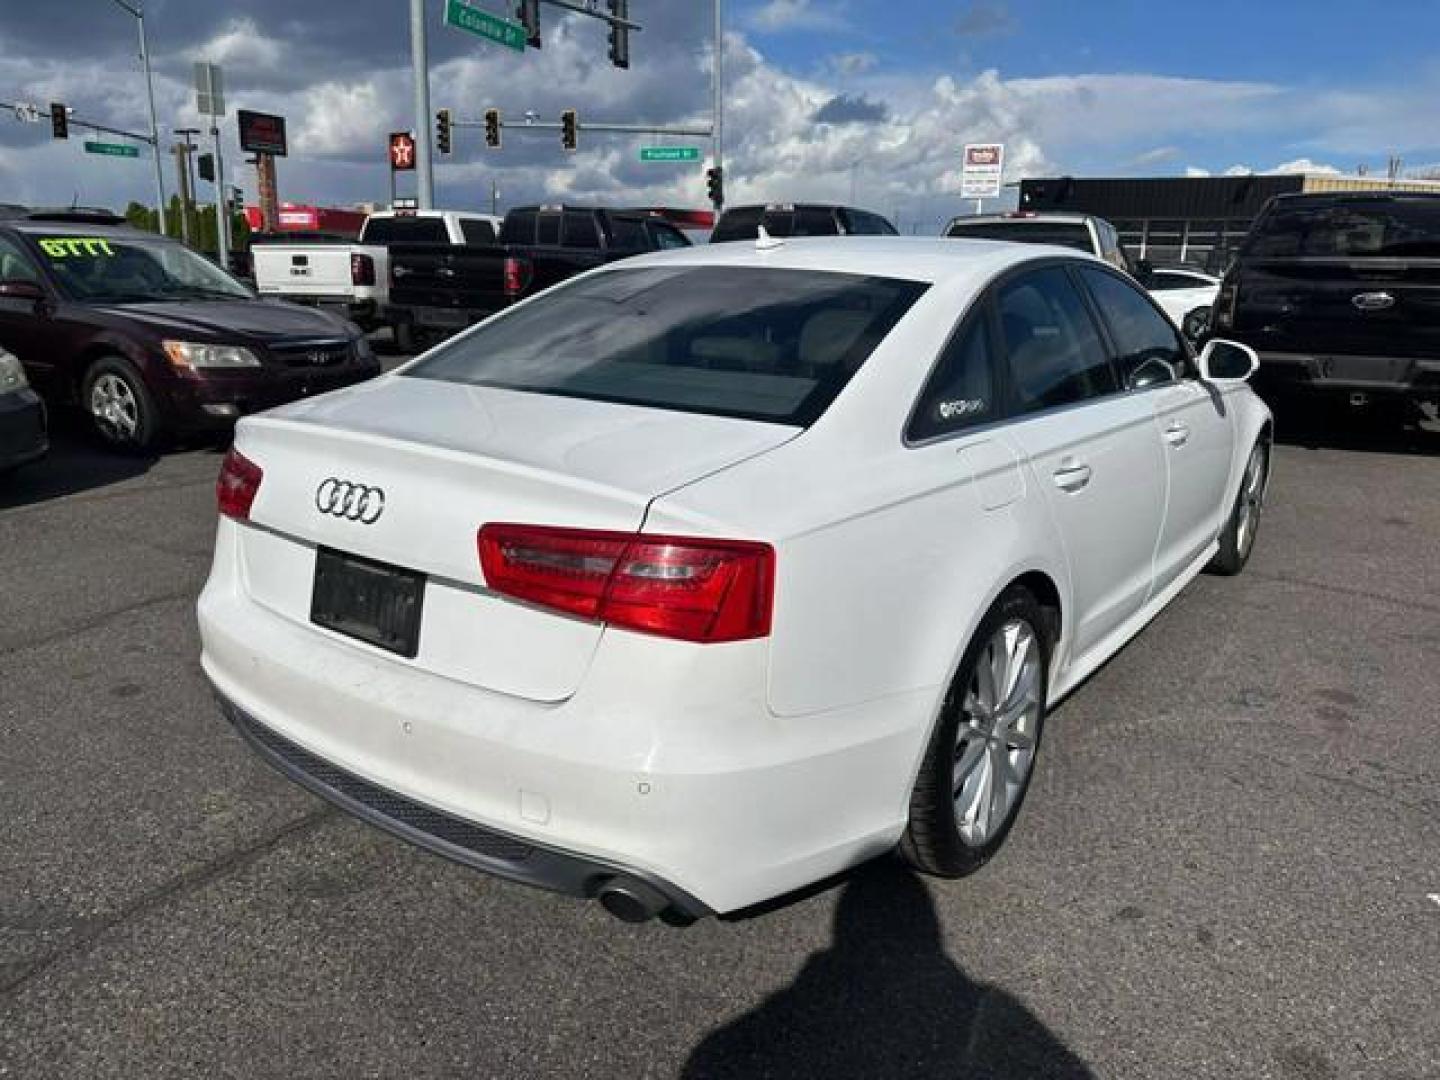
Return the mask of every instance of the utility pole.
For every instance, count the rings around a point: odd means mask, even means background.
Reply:
[[[218,260],[221,268],[229,269],[230,240],[229,192],[226,184],[221,135],[217,116],[211,116],[211,132],[215,162],[215,179],[217,227]]]
[[[498,215],[498,185],[494,178],[491,179],[491,211],[492,215]]]
[[[723,35],[722,0],[714,0],[714,53],[712,79],[713,98],[712,103],[712,131],[714,166],[723,177],[723,141],[722,137],[723,109],[723,52],[724,46]],[[717,216],[723,208],[723,203],[716,203],[714,209]]]
[[[410,0],[410,24],[414,88],[417,194],[417,202],[420,209],[433,209],[433,186],[430,95],[428,81],[428,54],[427,50],[424,0]]]
[[[156,116],[152,74],[149,61],[147,37],[143,9],[125,0],[114,0],[115,4],[137,19],[141,63],[146,81],[149,112],[150,138],[154,160],[154,174],[159,228],[161,235],[167,234],[167,211]]]
[[[187,142],[176,142],[171,149],[175,158],[177,177],[177,184],[180,200],[180,225],[182,242],[188,246],[191,240],[189,214],[190,193],[188,179],[188,163],[189,147]]]
[[[193,230],[195,207],[198,197],[194,167],[194,150],[198,147],[192,141],[192,136],[200,136],[200,129],[173,129],[175,135],[184,139],[185,174],[181,186],[181,212],[185,230]]]

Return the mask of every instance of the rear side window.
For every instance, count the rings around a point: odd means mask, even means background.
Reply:
[[[1085,223],[1045,222],[999,222],[995,221],[970,224],[962,219],[951,223],[946,237],[1057,245],[1094,254],[1094,243]]]
[[[866,211],[853,210],[845,212],[849,233],[857,235],[896,235],[895,231],[886,220],[878,215]]]
[[[982,312],[968,320],[946,345],[921,395],[906,431],[906,439],[915,442],[923,441],[998,419],[999,397],[988,323]]]
[[[1117,382],[1099,333],[1066,269],[1054,266],[1030,272],[1004,285],[998,293],[998,308],[1015,399],[1020,412],[1031,412],[1071,404],[1117,391]]]
[[[1154,292],[1198,288],[1204,283],[1199,280],[1179,273],[1163,271],[1153,271],[1147,282],[1149,289]]]
[[[562,285],[496,317],[442,347],[405,371],[406,376],[682,411],[808,426],[826,409],[895,324],[927,288],[926,284],[882,277],[775,268],[674,266],[615,270]]]
[[[468,244],[488,245],[496,242],[495,231],[490,221],[480,219],[461,218],[459,223],[464,242]]]
[[[588,213],[566,213],[564,217],[564,227],[563,244],[568,247],[596,249],[601,246],[599,231],[593,215]]]
[[[1079,271],[1096,302],[1115,345],[1121,384],[1132,389],[1175,381],[1184,375],[1186,361],[1186,351],[1174,327],[1139,290],[1117,276],[1087,266]]]
[[[723,212],[711,237],[711,242],[721,242],[756,238],[764,210],[759,207],[745,207]]]
[[[612,217],[610,221],[611,247],[622,250],[642,250],[646,248],[644,228],[641,222],[633,218]]]
[[[660,250],[692,246],[690,240],[679,230],[667,224],[651,221],[650,226],[654,240],[654,246]]]
[[[793,214],[789,234],[796,237],[838,235],[839,225],[834,211],[815,207],[798,207]],[[772,231],[772,235],[780,234]]]
[[[539,215],[534,211],[512,212],[505,217],[501,227],[500,242],[506,244],[530,245],[535,242],[537,219]]]
[[[1258,257],[1440,257],[1440,199],[1396,199],[1354,200],[1316,205],[1278,203],[1258,221],[1242,253]]]
[[[414,243],[448,243],[449,237],[444,221],[438,218],[401,216],[397,217],[368,219],[364,231],[363,242],[369,244]]]

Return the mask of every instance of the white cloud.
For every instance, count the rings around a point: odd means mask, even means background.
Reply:
[[[842,77],[854,76],[862,74],[874,68],[878,62],[878,58],[872,53],[862,51],[856,52],[836,54],[826,58],[827,69]]]
[[[242,17],[229,20],[222,30],[200,45],[188,48],[184,59],[207,61],[221,66],[227,72],[273,71],[285,66],[290,49],[285,41],[266,35],[252,18]]]
[[[763,33],[775,33],[785,31],[807,29],[834,29],[844,25],[845,21],[836,8],[807,0],[769,0],[764,5],[750,13],[745,20],[746,26]]]
[[[1267,175],[1312,174],[1329,175],[1341,175],[1341,170],[1335,166],[1315,162],[1308,158],[1301,158],[1279,164],[1265,171]]]

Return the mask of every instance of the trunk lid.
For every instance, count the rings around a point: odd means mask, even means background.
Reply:
[[[351,246],[260,244],[254,246],[252,253],[257,290],[263,294],[275,294],[341,298],[353,293],[351,254],[361,250]]]
[[[418,654],[408,663],[480,687],[540,701],[562,701],[577,690],[602,632],[600,625],[524,606],[486,591],[477,551],[477,531],[487,521],[638,531],[652,498],[788,441],[799,429],[780,425],[680,413],[394,376],[335,395],[303,402],[242,422],[235,445],[264,471],[262,484],[241,543],[244,579],[254,601],[308,625],[317,548],[328,548],[426,574]],[[384,508],[367,522],[321,511],[317,495],[328,479],[382,491]]]
[[[1440,259],[1348,258],[1249,258],[1238,266],[1235,330],[1242,340],[1262,351],[1374,356],[1418,357],[1440,355]]]

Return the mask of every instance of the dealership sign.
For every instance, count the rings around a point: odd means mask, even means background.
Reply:
[[[964,146],[961,177],[961,197],[966,198],[995,198],[1000,195],[1003,169],[1004,144],[968,144]]]
[[[287,156],[285,119],[279,116],[238,109],[237,113],[241,149],[247,152],[283,156]]]

